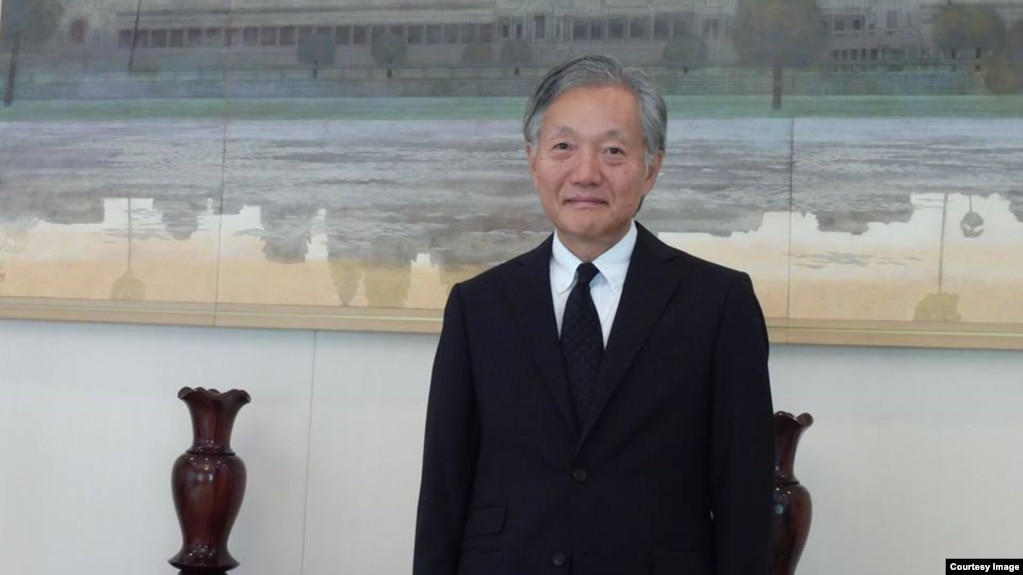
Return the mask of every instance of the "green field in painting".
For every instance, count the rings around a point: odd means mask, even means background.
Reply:
[[[473,119],[488,120],[512,120],[521,118],[524,105],[523,98],[492,98],[470,97],[433,98],[417,97],[391,98],[369,98],[206,99],[60,100],[21,100],[6,108],[0,108],[0,121],[33,121],[62,120],[71,121],[174,118],[223,118],[258,120],[348,119],[355,120]],[[750,96],[669,96],[667,100],[671,117],[684,118],[901,117],[1023,117],[1023,95],[1005,96],[813,96],[797,95],[784,97],[782,110],[771,111],[769,95]]]

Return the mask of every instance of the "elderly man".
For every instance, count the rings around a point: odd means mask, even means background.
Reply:
[[[647,76],[606,56],[583,56],[548,72],[528,103],[524,123],[527,157],[537,195],[556,232],[538,247],[451,289],[430,385],[413,575],[643,575],[766,575],[768,568],[774,455],[766,328],[749,276],[668,247],[633,219],[654,184],[665,153],[666,105]]]

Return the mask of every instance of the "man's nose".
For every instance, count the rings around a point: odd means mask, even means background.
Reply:
[[[576,156],[576,162],[573,168],[572,174],[572,184],[585,186],[598,185],[602,182],[602,175],[599,152],[584,151]]]

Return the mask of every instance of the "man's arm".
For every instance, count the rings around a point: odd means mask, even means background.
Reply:
[[[465,519],[471,498],[479,432],[470,362],[470,354],[461,301],[459,286],[455,284],[446,305],[441,335],[434,363],[427,409],[422,474],[415,539],[413,575],[455,575],[458,567]]]
[[[711,470],[712,509],[714,516],[717,575],[767,575],[769,569],[773,494],[774,440],[772,403],[768,371],[768,346],[766,326],[749,277],[744,274],[730,285],[721,317],[714,361],[714,400],[712,425]]]

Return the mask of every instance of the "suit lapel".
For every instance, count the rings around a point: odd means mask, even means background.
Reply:
[[[552,239],[550,236],[543,244],[516,259],[513,265],[507,267],[506,283],[515,314],[521,327],[523,339],[539,367],[543,379],[551,394],[558,411],[570,429],[577,433],[578,428],[576,424],[560,349],[550,284],[550,264]]]
[[[577,449],[581,447],[632,363],[677,287],[681,275],[678,266],[672,266],[668,263],[677,258],[677,254],[662,243],[651,233],[637,223],[638,233],[637,242],[631,258],[627,275],[598,377],[596,395],[593,408],[583,425]]]

